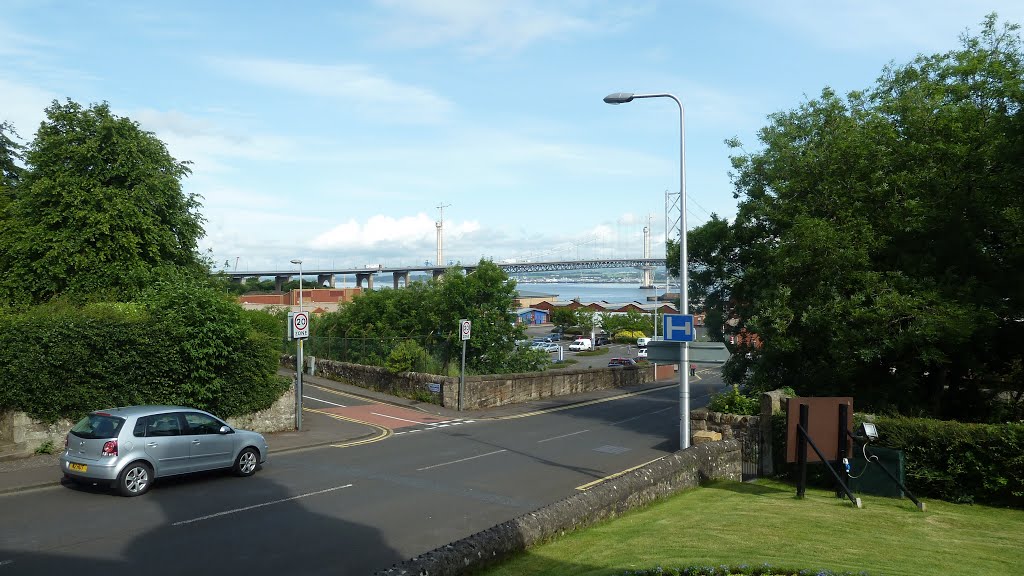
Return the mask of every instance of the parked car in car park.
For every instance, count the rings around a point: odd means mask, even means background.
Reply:
[[[648,343],[652,340],[651,338],[643,337],[637,339],[637,346],[640,347],[646,347]]]
[[[569,345],[569,349],[573,351],[578,351],[593,350],[594,346],[592,340],[588,338],[579,338]]]
[[[637,352],[637,357],[640,358],[647,358],[648,356],[648,350],[645,346],[645,348],[639,348]]]
[[[608,367],[636,367],[636,362],[631,358],[611,358],[608,363]]]
[[[594,345],[597,346],[607,345],[611,343],[610,337],[605,334],[600,334],[595,336],[594,341]]]
[[[155,479],[164,477],[218,469],[229,469],[237,476],[251,476],[266,462],[269,446],[261,434],[231,427],[222,420],[204,411],[180,406],[133,406],[102,410],[90,413],[77,422],[65,438],[65,449],[59,459],[59,465],[65,477],[75,484],[111,484],[122,496],[138,496],[148,491]]]
[[[561,347],[557,344],[548,342],[537,342],[531,345],[531,349],[540,350],[544,352],[555,352]]]

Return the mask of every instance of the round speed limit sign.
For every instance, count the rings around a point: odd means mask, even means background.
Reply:
[[[463,318],[460,322],[460,331],[462,340],[469,340],[471,332],[471,321]]]
[[[292,333],[293,338],[308,338],[309,334],[308,316],[306,312],[297,312],[292,317],[293,335]]]

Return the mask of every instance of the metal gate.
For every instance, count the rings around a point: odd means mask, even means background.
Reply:
[[[749,481],[760,477],[763,473],[762,458],[761,460],[762,448],[761,446],[762,438],[761,432],[759,427],[748,427],[746,433],[746,435],[740,438],[741,446],[741,472],[743,481]]]

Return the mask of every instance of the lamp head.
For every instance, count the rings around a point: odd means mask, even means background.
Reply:
[[[634,93],[628,93],[621,92],[617,93],[614,93],[607,96],[603,99],[605,103],[612,104],[616,104],[627,103],[632,101],[634,97]]]
[[[289,261],[293,264],[301,265],[303,261],[300,259],[294,259]]]
[[[867,442],[871,442],[878,439],[878,433],[875,424],[867,422],[865,422],[860,425],[860,429],[861,435]]]

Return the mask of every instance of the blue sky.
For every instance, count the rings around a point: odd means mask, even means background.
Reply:
[[[51,100],[70,98],[83,104],[104,101],[162,139],[176,158],[194,162],[184,190],[201,195],[207,235],[200,243],[218,265],[247,270],[295,268],[287,261],[302,257],[305,269],[368,264],[402,265],[435,260],[435,222],[444,208],[444,261],[640,256],[643,251],[643,227],[651,222],[654,256],[664,255],[665,193],[679,188],[679,114],[671,99],[646,99],[614,107],[601,102],[609,92],[670,92],[686,105],[686,183],[691,229],[714,213],[731,218],[735,211],[725,138],[739,137],[749,152],[758,148],[756,134],[772,112],[791,109],[828,86],[842,93],[871,86],[886,64],[956,48],[962,31],[977,31],[984,15],[995,10],[1003,21],[1024,23],[1024,3],[1018,0],[964,1],[821,1],[385,0],[358,2],[158,2],[4,0],[0,18],[0,115],[30,141]]]

